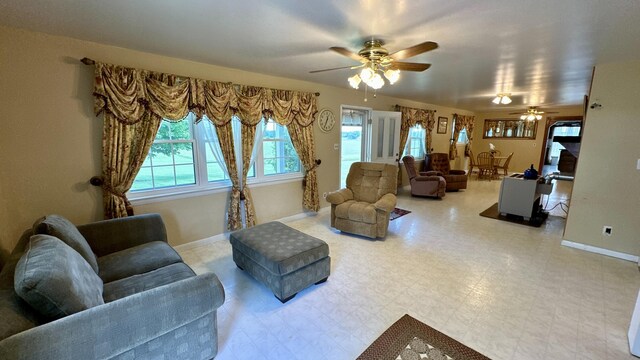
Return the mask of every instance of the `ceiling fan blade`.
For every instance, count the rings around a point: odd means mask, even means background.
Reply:
[[[511,112],[513,113],[509,113],[509,115],[515,115],[522,114],[526,114],[526,112]]]
[[[389,55],[389,57],[395,60],[400,60],[415,56],[435,49],[438,47],[438,43],[428,41],[402,50],[400,50]]]
[[[365,59],[359,55],[345,48],[341,47],[332,47],[329,49],[337,53],[350,58],[359,62],[366,61],[366,59]]]
[[[390,66],[390,68],[395,69],[406,71],[414,71],[419,72],[427,70],[431,65],[432,64],[423,63],[419,63],[399,62],[393,62]]]
[[[327,69],[317,70],[310,71],[310,73],[317,73],[321,72],[337,70],[344,69],[350,69],[354,67],[355,66],[343,66],[345,67],[340,67]]]

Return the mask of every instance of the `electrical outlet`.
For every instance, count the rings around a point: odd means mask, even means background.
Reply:
[[[602,234],[606,236],[611,236],[612,234],[612,226],[604,226],[603,229]]]

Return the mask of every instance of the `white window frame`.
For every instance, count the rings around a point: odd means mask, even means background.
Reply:
[[[142,205],[162,201],[167,201],[216,193],[225,192],[230,189],[232,184],[230,179],[209,182],[207,174],[206,155],[206,143],[203,131],[197,131],[197,126],[194,122],[196,117],[190,112],[189,119],[182,121],[189,121],[191,133],[194,139],[185,141],[194,143],[194,163],[196,184],[190,185],[181,185],[157,189],[153,189],[127,192],[127,198],[135,205]],[[303,178],[303,166],[300,160],[300,172],[272,175],[263,175],[262,160],[263,155],[262,146],[262,142],[256,144],[255,177],[248,177],[247,182],[251,187],[259,187],[264,185],[290,182],[299,180]],[[241,133],[234,133],[234,146],[241,146]],[[177,142],[174,140],[160,140],[156,143],[167,142]],[[234,118],[232,121],[240,121]],[[206,118],[201,121],[209,121]]]

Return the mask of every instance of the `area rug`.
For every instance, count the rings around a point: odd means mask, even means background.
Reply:
[[[480,213],[480,216],[500,220],[536,227],[540,227],[548,217],[548,213],[543,212],[534,217],[529,220],[525,220],[522,216],[508,214],[505,216],[501,215],[498,210],[498,203],[492,204],[492,206]]]
[[[377,339],[359,356],[357,360],[400,360],[427,359],[450,360],[483,360],[489,358],[421,322],[410,316],[405,314],[401,319],[397,321]]]
[[[411,211],[406,210],[398,208],[394,208],[390,215],[390,220],[394,220],[407,214],[411,213]]]

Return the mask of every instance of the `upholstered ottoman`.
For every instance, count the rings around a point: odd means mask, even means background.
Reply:
[[[323,241],[278,222],[270,222],[234,232],[229,236],[232,247],[233,259],[237,266],[248,273],[271,289],[275,296],[283,303],[294,297],[297,293],[313,284],[319,284],[327,280],[330,273],[330,261],[328,245]]]

